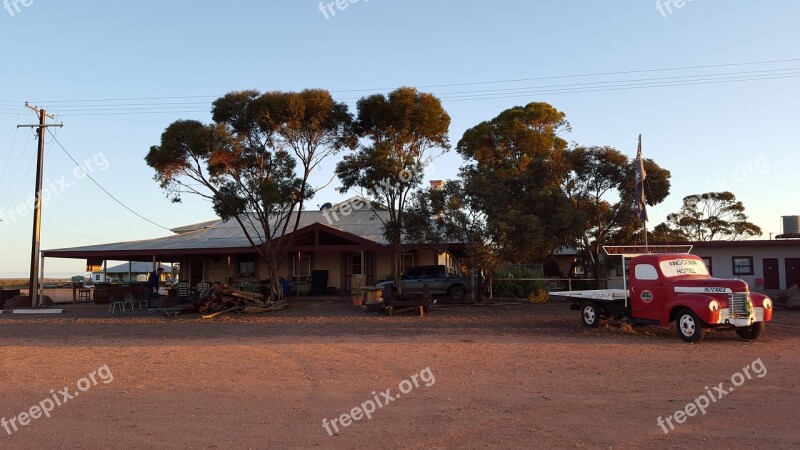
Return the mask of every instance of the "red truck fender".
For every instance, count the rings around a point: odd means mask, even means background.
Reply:
[[[715,312],[710,307],[711,302],[717,300],[712,297],[700,294],[687,293],[685,294],[675,294],[664,303],[663,314],[660,323],[661,327],[668,327],[670,323],[676,320],[677,312],[683,308],[690,308],[698,317],[698,318],[707,324],[715,324],[719,321],[720,307],[718,304]]]
[[[772,299],[765,295],[760,293],[755,293],[751,292],[750,297],[751,302],[754,308],[762,307],[764,310],[763,322],[771,321],[773,312],[773,305]],[[765,306],[765,300],[768,303]]]

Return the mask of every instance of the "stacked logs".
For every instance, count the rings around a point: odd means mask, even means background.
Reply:
[[[216,283],[200,296],[200,302],[199,311],[204,319],[209,319],[228,312],[236,312],[248,314],[257,314],[284,309],[288,305],[284,302],[275,304],[271,304],[265,301],[263,295],[256,293],[245,292],[232,289],[228,286],[221,283]]]

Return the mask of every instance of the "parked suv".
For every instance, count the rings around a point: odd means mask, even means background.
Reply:
[[[423,285],[428,285],[432,295],[448,295],[455,300],[463,300],[467,295],[469,283],[464,277],[455,275],[450,275],[444,265],[431,265],[429,266],[419,266],[411,267],[401,275],[401,283],[403,294],[421,294],[423,290]],[[378,287],[394,286],[395,282],[392,280],[377,283]]]

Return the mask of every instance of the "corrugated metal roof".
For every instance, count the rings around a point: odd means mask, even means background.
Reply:
[[[152,239],[67,248],[44,250],[45,256],[52,256],[56,253],[127,253],[131,252],[176,253],[185,250],[250,248],[251,245],[237,221],[218,219],[173,229],[176,235]],[[329,209],[324,212],[318,211],[305,211],[301,214],[298,231],[314,224],[319,223],[376,243],[380,245],[387,245],[388,241],[383,236],[383,221],[388,220],[389,215],[387,211],[354,210],[345,215],[338,209]],[[247,226],[257,244],[265,242],[260,231],[251,226]],[[289,228],[294,228],[291,222]]]

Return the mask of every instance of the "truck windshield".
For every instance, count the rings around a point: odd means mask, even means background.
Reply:
[[[664,276],[668,278],[682,276],[709,276],[708,271],[703,261],[692,259],[675,259],[660,262],[660,267]]]

